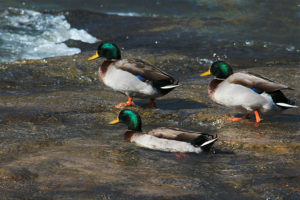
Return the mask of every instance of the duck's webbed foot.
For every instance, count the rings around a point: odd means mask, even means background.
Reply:
[[[240,117],[233,117],[227,118],[227,120],[232,121],[240,121],[244,119],[249,119],[249,113],[246,113],[244,116]]]
[[[129,98],[127,102],[123,102],[116,105],[114,107],[123,109],[128,106],[134,106],[135,105],[132,99],[134,98],[130,97]]]

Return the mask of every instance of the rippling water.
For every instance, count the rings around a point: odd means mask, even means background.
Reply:
[[[300,102],[299,83],[300,72],[299,41],[299,1],[262,1],[230,0],[226,1],[160,0],[88,0],[1,0],[0,11],[0,116],[0,199],[179,199],[183,200],[200,199],[299,199],[300,131],[299,109],[290,109],[278,116],[264,116],[264,120],[258,127],[254,127],[254,119],[229,124],[225,119],[236,114],[225,108],[212,103],[207,94],[208,78],[200,78],[199,73],[206,71],[211,62],[219,58],[224,59],[233,65],[236,71],[244,69],[287,85],[295,89],[283,91],[287,96]],[[122,125],[111,127],[107,123],[116,117],[119,111],[112,106],[127,99],[100,83],[97,76],[97,70],[101,61],[87,61],[97,47],[96,39],[115,41],[121,49],[123,57],[138,57],[157,66],[180,80],[181,86],[166,96],[157,100],[158,109],[133,108],[139,112],[143,120],[143,130],[148,131],[153,128],[163,126],[201,131],[219,135],[219,140],[215,146],[215,153],[198,155],[192,154],[181,160],[172,154],[140,148],[123,140],[126,127]],[[23,58],[54,57],[49,59],[2,62]],[[141,105],[147,101],[137,99],[136,104]],[[72,54],[77,55],[57,57]]]
[[[1,27],[0,32],[0,62],[14,61],[21,58],[36,59],[59,56],[76,54],[81,52],[79,48],[69,48],[64,42],[70,39],[83,41],[81,42],[93,43],[97,41],[97,39],[89,34],[84,30],[79,30],[71,27],[63,15],[59,15],[43,14],[39,12],[31,10],[12,8],[11,7],[4,10],[0,11],[0,23]]]

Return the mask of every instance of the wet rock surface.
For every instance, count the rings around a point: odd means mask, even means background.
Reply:
[[[91,14],[74,16],[78,12],[71,12],[68,20],[80,29],[83,25],[93,34],[102,39],[109,39],[113,33],[113,39],[121,45],[131,47],[122,51],[123,57],[136,57],[158,66],[180,80],[182,85],[164,97],[157,99],[157,109],[148,109],[143,107],[147,100],[135,100],[137,107],[132,108],[140,113],[142,118],[144,132],[156,127],[165,126],[218,134],[219,140],[215,145],[214,152],[199,155],[189,154],[185,159],[177,159],[175,154],[149,150],[137,147],[123,140],[123,134],[127,128],[123,125],[111,126],[107,123],[116,117],[119,110],[112,106],[127,99],[124,95],[111,91],[98,80],[97,73],[101,60],[87,62],[87,58],[93,54],[97,45],[76,44],[70,40],[71,45],[78,45],[85,51],[78,55],[36,60],[20,60],[13,63],[0,63],[0,199],[7,199],[229,199],[300,199],[299,177],[300,129],[300,120],[299,109],[290,109],[280,115],[264,116],[264,120],[257,128],[253,119],[236,122],[227,122],[226,118],[237,114],[228,109],[210,102],[207,93],[207,85],[210,79],[199,77],[200,73],[207,70],[209,63],[202,63],[200,59],[207,55],[188,53],[184,50],[167,50],[167,46],[150,46],[150,36],[165,38],[170,35],[170,41],[176,41],[174,29],[185,27],[188,19],[161,20],[145,18],[133,19],[124,17],[119,25],[136,23],[138,31],[126,26],[118,36],[115,31],[106,27],[108,23],[94,26],[99,19],[116,21],[121,18]],[[300,76],[299,63],[278,58],[274,62],[262,61],[258,64],[254,62],[241,65],[243,59],[230,59],[235,71],[246,70],[291,86],[294,90],[284,92],[288,96],[300,103],[300,93],[299,80]],[[130,33],[136,39],[127,42],[123,39]],[[96,20],[87,24],[79,21],[90,21],[83,16]],[[139,46],[138,39],[144,41],[145,46]],[[190,20],[195,26],[199,26],[199,22]]]

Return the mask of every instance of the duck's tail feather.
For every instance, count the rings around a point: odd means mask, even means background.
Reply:
[[[218,139],[217,135],[215,136],[208,134],[203,133],[203,134],[200,135],[192,141],[191,142],[192,145],[196,146],[201,147],[202,150],[205,151],[209,151],[213,145]]]
[[[205,142],[200,146],[203,151],[209,151],[213,145],[218,139],[217,137],[215,138]]]
[[[279,102],[275,104],[278,106],[284,108],[298,108],[298,106],[291,104],[283,103]]]
[[[153,82],[153,86],[159,90],[161,94],[165,95],[166,94],[173,90],[175,88],[181,85],[178,84],[178,80],[175,80],[175,82],[172,78],[172,80],[161,80]]]
[[[177,87],[181,85],[179,84],[174,84],[170,85],[167,85],[159,88],[164,89],[172,89]]]
[[[167,90],[173,89],[179,86],[180,86],[179,81],[177,80],[173,81],[171,82],[173,83],[162,85],[164,86],[160,86],[160,89]]]

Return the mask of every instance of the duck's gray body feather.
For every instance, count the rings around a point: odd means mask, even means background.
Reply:
[[[149,64],[137,59],[121,59],[123,60],[111,61],[107,61],[103,63],[98,72],[100,79],[106,86],[110,87],[114,90],[123,93],[128,96],[132,97],[145,98],[154,98],[162,96],[165,94],[167,94],[162,91],[171,90],[178,86],[174,79],[171,76]],[[157,83],[163,83],[163,85],[155,84]]]

